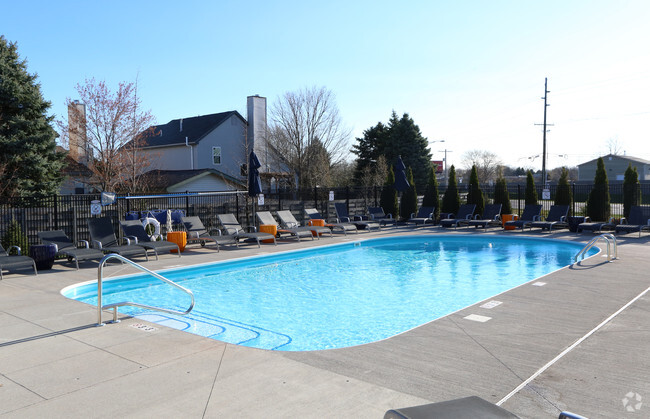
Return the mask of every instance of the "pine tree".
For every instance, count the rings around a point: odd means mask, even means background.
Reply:
[[[416,187],[413,178],[413,172],[410,166],[407,169],[407,179],[411,185],[408,189],[403,192],[401,202],[401,207],[400,212],[403,218],[408,219],[411,215],[417,213],[417,196]]]
[[[434,220],[438,219],[440,212],[440,202],[439,195],[438,184],[435,172],[435,168],[432,167],[430,171],[429,179],[424,193],[422,206],[434,207]]]
[[[23,233],[22,229],[19,223],[15,219],[12,220],[2,238],[2,247],[6,249],[9,252],[11,246],[19,246],[22,255],[29,255],[29,244],[27,236]]]
[[[637,167],[632,167],[630,163],[625,172],[624,176],[623,189],[624,217],[628,218],[632,206],[639,205],[641,196],[640,185],[638,179]]]
[[[538,205],[538,197],[537,192],[534,181],[532,172],[529,170],[527,173],[527,177],[525,193],[525,204]]]
[[[467,204],[475,204],[476,206],[474,214],[482,214],[484,209],[485,204],[484,199],[483,193],[481,189],[479,184],[477,168],[473,164],[471,171],[469,183],[469,187],[467,199]]]
[[[388,171],[386,182],[382,190],[380,198],[380,205],[386,214],[392,214],[394,219],[398,219],[399,217],[397,192],[394,187],[395,179],[394,171],[391,165]]]
[[[587,205],[587,214],[593,221],[607,221],[610,216],[610,196],[607,175],[602,157],[600,157],[597,162],[597,167],[594,180],[594,185],[588,196]]]
[[[53,118],[46,115],[51,104],[43,99],[40,89],[40,85],[36,82],[37,76],[28,73],[26,61],[19,58],[16,43],[11,43],[0,35],[0,181],[4,196],[20,196],[26,198],[39,198],[57,193],[62,180],[63,154],[56,152],[56,133],[51,125]]]
[[[573,199],[572,194],[571,188],[568,181],[568,177],[569,173],[567,169],[563,166],[561,173],[558,183],[556,191],[554,205],[569,205],[569,215],[571,212],[571,204]]]
[[[512,214],[512,209],[506,180],[503,176],[499,176],[496,181],[494,195],[494,204],[502,204],[501,210],[501,214]]]
[[[442,206],[441,211],[445,213],[450,213],[457,214],[460,207],[460,197],[457,184],[455,168],[453,164],[449,169],[448,183],[447,188],[443,196],[442,202]]]

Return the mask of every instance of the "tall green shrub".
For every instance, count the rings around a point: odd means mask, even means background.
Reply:
[[[477,169],[475,165],[473,165],[471,170],[468,193],[467,198],[467,204],[476,204],[475,214],[482,214],[484,209],[485,203],[483,193],[480,187],[478,177]]]
[[[432,167],[429,174],[429,178],[426,187],[423,198],[423,202],[422,205],[425,206],[434,207],[434,219],[438,219],[440,212],[440,203],[438,185],[437,179],[435,173],[435,168]]]
[[[13,219],[2,238],[2,245],[9,253],[9,248],[12,246],[16,246],[20,247],[22,255],[29,255],[29,244],[27,236],[23,233],[20,224],[15,220]]]
[[[460,207],[460,197],[457,184],[455,168],[452,164],[449,171],[448,182],[447,188],[443,196],[442,202],[442,206],[441,211],[447,213],[452,213],[457,214],[458,210]]]
[[[402,194],[400,214],[402,214],[402,218],[408,219],[410,215],[417,212],[417,196],[416,187],[413,178],[413,172],[410,165],[407,170],[407,179],[411,186],[406,190]]]
[[[380,205],[386,214],[392,214],[395,219],[399,218],[397,191],[394,189],[395,177],[394,172],[392,166],[390,166],[388,172],[386,182],[382,190],[380,198]]]
[[[526,185],[525,194],[525,204],[529,204],[534,205],[538,204],[538,197],[534,181],[532,172],[529,170],[527,173]]]
[[[506,180],[503,176],[499,176],[496,181],[494,193],[494,204],[502,204],[501,210],[501,214],[512,214],[512,209]]]
[[[569,215],[571,212],[571,204],[573,199],[572,194],[571,188],[568,181],[568,171],[566,168],[562,168],[561,174],[558,183],[556,191],[554,205],[569,205]]]
[[[607,175],[602,157],[598,159],[596,172],[594,180],[594,185],[588,197],[586,211],[588,216],[595,221],[607,221],[610,216],[610,196]]]
[[[624,217],[628,219],[631,207],[635,205],[639,205],[641,196],[640,185],[638,179],[637,167],[632,167],[630,163],[625,172],[624,176],[623,189]]]

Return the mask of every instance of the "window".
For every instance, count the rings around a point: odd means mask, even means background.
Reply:
[[[216,165],[220,165],[221,163],[221,147],[213,147],[212,150],[212,154],[213,164]]]

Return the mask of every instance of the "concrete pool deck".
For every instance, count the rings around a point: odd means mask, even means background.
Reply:
[[[579,339],[650,287],[650,234],[619,237],[619,260],[609,263],[600,255],[494,297],[502,304],[490,309],[481,307],[482,302],[384,341],[349,348],[308,352],[275,352],[236,346],[129,318],[119,323],[95,328],[96,308],[61,296],[59,291],[68,285],[97,279],[96,263],[84,263],[79,271],[62,262],[36,276],[9,274],[0,283],[0,418],[42,417],[323,417],[380,418],[389,409],[477,395],[495,404]],[[637,300],[503,403],[502,407],[522,417],[556,418],[563,409],[589,417],[649,417],[650,409],[650,292]],[[380,232],[262,246],[220,251],[193,247],[180,258],[168,256],[142,264],[153,271],[180,264],[193,264],[393,234],[468,234],[462,230],[387,228]],[[525,236],[558,238],[586,243],[593,235],[561,232],[551,234],[534,232]],[[110,276],[132,272],[131,268],[113,264],[106,269]],[[484,323],[465,319],[471,314],[492,318]],[[523,236],[520,232],[509,232],[503,235]],[[503,233],[492,231],[483,236]]]

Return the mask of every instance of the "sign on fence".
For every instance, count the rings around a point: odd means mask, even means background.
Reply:
[[[101,202],[98,200],[93,200],[92,202],[91,200],[90,211],[91,215],[100,215],[102,210]]]
[[[258,197],[258,205],[264,205],[264,194],[259,194]]]
[[[329,191],[329,201],[334,201],[334,191]]]

